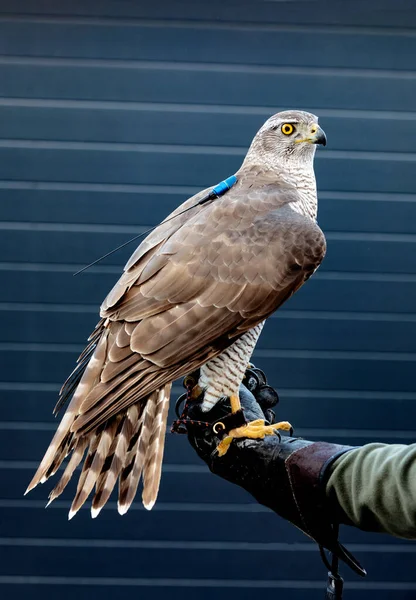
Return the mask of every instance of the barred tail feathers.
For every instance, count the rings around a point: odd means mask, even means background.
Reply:
[[[64,490],[69,482],[75,470],[80,463],[84,455],[88,442],[86,438],[81,438],[76,444],[74,448],[70,459],[61,478],[58,483],[49,495],[49,500],[47,506],[57,498],[61,495]]]
[[[159,391],[157,401],[155,408],[155,414],[151,434],[143,468],[143,489],[142,498],[143,504],[146,509],[151,510],[156,501],[159,489],[164,449],[171,384],[167,384]]]
[[[119,478],[119,512],[124,515],[134,499],[142,473],[144,482],[143,501],[147,509],[154,505],[159,487],[168,407],[171,384],[167,384],[128,408],[125,412],[111,417],[96,429],[84,434],[73,430],[82,403],[99,380],[106,361],[109,331],[101,321],[87,352],[79,358],[77,367],[61,388],[57,409],[73,394],[72,398],[55,434],[25,494],[57,472],[66,457],[70,458],[58,483],[49,495],[49,504],[61,495],[79,465],[83,462],[76,493],[68,518],[73,517],[83,505],[95,486],[95,491],[91,511],[92,516],[96,517],[108,500]],[[95,350],[91,347],[96,342]]]
[[[26,494],[40,483],[46,481],[59,467],[70,451],[73,440],[73,436],[70,431],[79,407],[86,396],[92,388],[103,367],[105,359],[107,346],[108,330],[104,331],[90,360],[84,371],[73,397],[49,446],[38,468],[25,493]]]
[[[140,479],[143,473],[143,503],[148,510],[153,506],[159,489],[165,437],[171,382],[152,393],[148,399],[141,420],[139,430],[131,442],[123,469],[120,475],[119,488],[118,511],[121,515],[125,514],[130,507],[136,494]]]
[[[119,417],[115,417],[107,422],[97,430],[94,436],[95,440],[90,444],[90,451],[84,464],[84,467],[78,482],[77,491],[68,516],[69,520],[74,516],[83,505],[90,494],[100,475],[116,434],[118,426]]]
[[[156,500],[160,480],[171,384],[167,384],[150,395],[146,400],[129,407],[125,414],[115,416],[99,427],[90,437],[89,448],[78,483],[76,494],[69,513],[69,519],[73,518],[83,505],[95,486],[95,492],[92,503],[91,516],[96,518],[109,499],[118,479],[121,490],[125,490],[124,500],[121,492],[118,507],[120,514],[125,514],[133,502],[142,474],[143,476],[143,502],[146,508],[151,508]],[[127,471],[128,477],[124,477]]]
[[[117,433],[115,437],[96,484],[96,489],[91,508],[91,514],[93,518],[97,517],[99,513],[108,500],[114,488],[127,458],[129,447],[133,439],[133,444],[140,425],[140,420],[141,406],[136,404],[130,407],[120,422]]]

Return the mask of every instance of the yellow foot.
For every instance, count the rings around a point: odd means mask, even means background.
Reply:
[[[221,441],[217,447],[217,452],[220,457],[226,454],[233,439],[241,438],[258,439],[262,439],[266,436],[274,435],[279,430],[291,431],[292,427],[290,423],[286,421],[279,422],[272,425],[265,425],[265,421],[260,418],[241,427],[231,430],[225,438]]]

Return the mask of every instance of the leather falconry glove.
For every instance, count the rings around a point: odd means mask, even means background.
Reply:
[[[180,418],[174,425],[173,430],[177,430],[180,423],[183,433],[185,427],[190,442],[200,457],[208,466],[211,472],[247,490],[255,499],[295,525],[320,546],[324,561],[328,565],[321,548],[325,548],[360,575],[365,577],[366,573],[358,562],[338,540],[338,523],[350,523],[336,502],[327,498],[325,492],[326,481],[329,476],[329,466],[342,454],[353,448],[324,442],[313,442],[298,438],[278,435],[268,436],[261,440],[245,439],[234,440],[226,454],[220,457],[216,449],[219,443],[235,425],[227,399],[221,401],[209,412],[201,412],[199,398],[187,404]],[[272,409],[278,402],[278,396],[275,390],[268,385],[264,373],[257,368],[249,368],[240,389],[240,399],[246,421],[250,422],[259,419],[266,419],[270,424],[274,423],[274,413]],[[198,377],[193,375],[184,382],[190,395],[193,381],[198,381]],[[177,400],[177,410],[186,398],[185,394]]]

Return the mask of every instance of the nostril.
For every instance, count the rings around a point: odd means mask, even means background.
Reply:
[[[316,126],[313,126],[311,129],[311,133],[314,134],[315,134],[317,130]]]

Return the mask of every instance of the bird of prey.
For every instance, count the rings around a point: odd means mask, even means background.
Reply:
[[[142,501],[147,510],[154,506],[159,488],[170,391],[173,380],[200,369],[198,385],[204,392],[202,410],[209,411],[221,397],[230,397],[233,412],[239,410],[239,387],[266,318],[282,305],[317,269],[325,254],[325,238],[317,223],[317,196],[313,162],[317,143],[326,145],[326,138],[315,115],[300,111],[285,111],[270,117],[255,135],[231,190],[217,199],[198,205],[206,190],[187,200],[145,238],[128,261],[122,275],[102,304],[99,321],[73,372],[61,389],[56,411],[70,401],[55,435],[27,491],[54,475],[68,455],[69,460],[59,482],[49,496],[50,502],[60,495],[85,455],[69,517],[79,510],[95,487],[91,511],[93,517],[97,516],[119,480],[118,512],[123,515],[133,502],[141,477],[143,482]],[[276,427],[257,421],[231,431],[218,453],[225,453],[231,440],[237,437],[263,438],[274,433]]]

